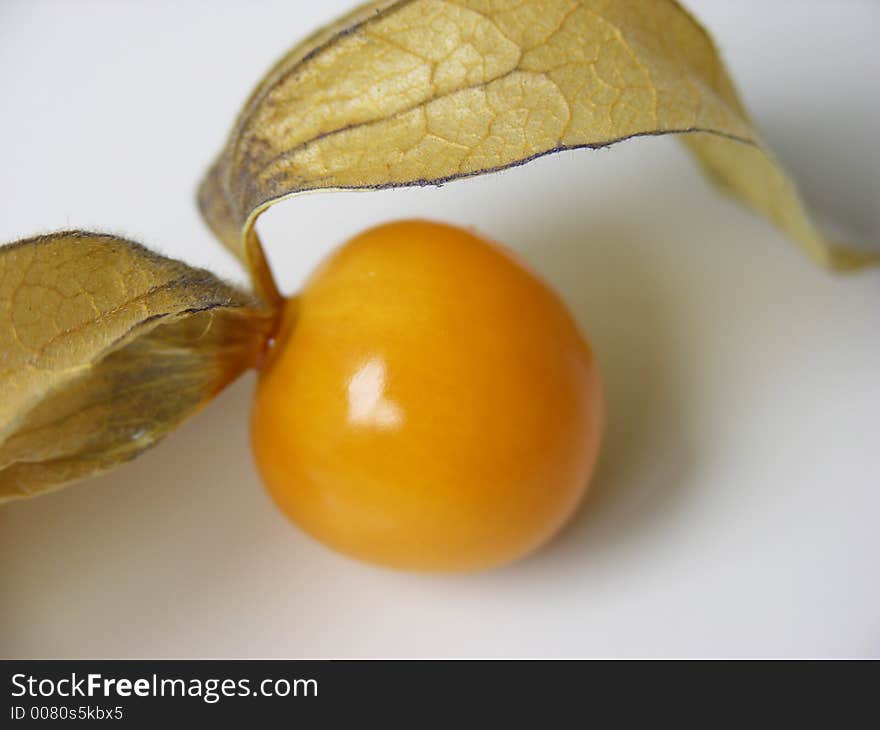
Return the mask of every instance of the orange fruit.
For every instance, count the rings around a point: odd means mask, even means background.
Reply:
[[[386,224],[360,234],[330,256],[311,277],[299,296],[287,301],[278,335],[261,372],[252,418],[252,441],[257,467],[274,500],[293,522],[322,542],[355,558],[398,568],[425,570],[471,570],[499,565],[526,555],[550,538],[576,509],[594,470],[603,426],[603,400],[596,361],[567,309],[555,293],[507,250],[458,227],[421,221]]]

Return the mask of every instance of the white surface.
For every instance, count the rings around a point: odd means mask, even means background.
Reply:
[[[493,573],[462,577],[417,576],[375,569],[336,556],[288,525],[263,492],[250,461],[246,424],[253,381],[249,376],[153,452],[114,473],[45,498],[0,509],[0,656],[273,656],[294,657],[459,656],[880,655],[880,448],[880,272],[838,279],[817,270],[767,224],[710,190],[672,140],[637,140],[600,153],[578,152],[550,158],[498,176],[425,190],[310,196],[281,205],[260,224],[280,279],[291,290],[329,247],[372,222],[418,214],[473,225],[519,249],[565,296],[597,348],[607,383],[610,428],[596,488],[569,529],[535,558]],[[347,6],[348,2],[148,2],[0,0],[0,206],[0,241],[60,227],[92,227],[129,234],[166,253],[241,279],[232,260],[211,239],[194,211],[193,190],[252,84],[288,45]],[[878,239],[880,80],[874,34],[880,23],[880,3],[693,0],[688,4],[714,32],[759,123],[814,198],[840,219]]]

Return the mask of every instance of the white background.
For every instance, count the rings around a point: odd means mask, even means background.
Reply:
[[[313,542],[283,520],[264,493],[250,461],[246,423],[254,380],[249,375],[153,452],[109,475],[0,512],[0,656],[247,656],[268,657],[880,655],[880,272],[837,278],[818,270],[768,224],[710,190],[672,139],[630,141],[607,151],[561,154],[500,175],[426,190],[309,196],[280,205],[260,222],[277,274],[289,292],[330,247],[373,222],[417,214],[475,226],[520,250],[565,296],[597,349],[607,383],[610,426],[596,487],[570,527],[541,554],[489,574],[439,577],[390,572],[349,561]],[[188,2],[0,0],[0,241],[71,226],[126,233],[159,250],[242,281],[234,261],[212,240],[195,213],[193,190],[254,82],[290,44],[349,5],[341,1]],[[856,233],[880,241],[877,31],[880,2],[690,0],[689,6],[713,32],[760,126],[817,206]]]

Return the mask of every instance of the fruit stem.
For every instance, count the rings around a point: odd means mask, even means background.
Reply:
[[[263,247],[254,228],[250,228],[247,234],[246,250],[252,279],[256,295],[261,298],[279,317],[285,300],[277,285],[265,255]]]
[[[292,296],[285,304],[283,313],[279,310],[272,330],[267,338],[257,366],[258,370],[265,372],[269,369],[276,356],[283,348],[284,344],[291,334],[296,325],[299,296]]]

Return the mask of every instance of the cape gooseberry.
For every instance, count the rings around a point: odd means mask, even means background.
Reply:
[[[554,535],[577,507],[594,470],[604,419],[602,392],[596,361],[572,317],[556,294],[509,251],[464,229],[422,220],[387,224],[360,234],[332,254],[313,274],[299,295],[286,301],[279,331],[262,369],[252,416],[252,442],[258,469],[274,500],[291,520],[320,541],[355,558],[398,568],[422,570],[471,570],[500,565],[526,555]]]

